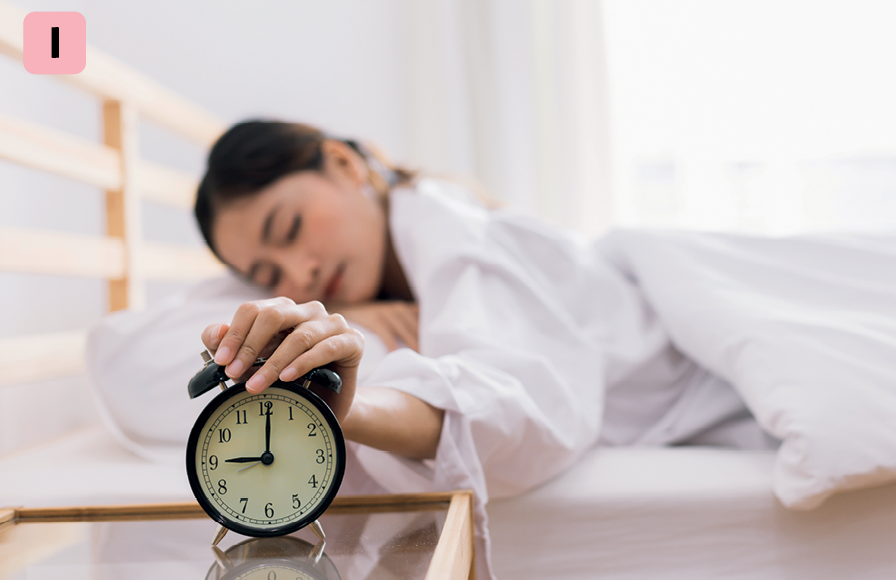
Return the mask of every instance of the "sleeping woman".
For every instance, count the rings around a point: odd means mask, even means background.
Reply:
[[[600,244],[580,243],[570,236],[510,212],[490,209],[462,186],[391,169],[357,143],[331,138],[310,126],[276,122],[246,122],[231,128],[212,149],[196,203],[196,215],[208,245],[240,278],[271,291],[272,299],[243,303],[229,320],[207,326],[201,339],[232,379],[248,378],[247,389],[258,393],[278,379],[290,381],[318,366],[329,364],[345,379],[345,392],[330,400],[349,440],[413,459],[435,458],[447,426],[446,444],[457,444],[453,424],[463,417],[492,496],[517,493],[564,469],[576,456],[602,438],[613,444],[685,442],[749,413],[728,386],[676,351],[632,282],[607,262]],[[410,348],[394,350],[362,387],[355,384],[364,338],[345,321],[349,319],[377,332],[388,344],[402,343]],[[688,405],[686,399],[712,399],[713,409],[701,409],[702,421],[658,433],[654,427],[674,408]],[[251,378],[243,376],[260,354],[271,355]],[[609,398],[616,408],[604,410],[604,391],[626,391],[626,396]],[[754,432],[748,446],[766,442]]]
[[[517,495],[557,476],[594,445],[722,445],[744,448],[774,448],[804,422],[775,407],[766,405],[773,390],[807,365],[786,366],[803,354],[801,333],[789,335],[786,322],[827,325],[841,298],[887,316],[881,328],[896,329],[893,290],[868,294],[896,255],[840,244],[754,240],[718,236],[620,233],[589,241],[506,208],[494,208],[461,184],[393,167],[363,144],[333,137],[304,124],[251,120],[234,126],[212,147],[196,201],[195,214],[210,249],[258,295],[202,323],[201,341],[231,378],[246,380],[249,391],[260,392],[277,380],[293,380],[317,366],[328,365],[343,377],[343,393],[327,397],[366,475],[383,490],[400,491],[472,488],[477,496],[481,543],[486,541],[484,508],[487,499]],[[122,353],[120,335],[152,335],[150,326],[134,326],[105,338],[109,355],[102,357],[102,331],[92,339],[97,368],[108,377]],[[366,340],[357,327],[373,332],[387,347],[373,369],[358,380]],[[159,337],[166,337],[174,320],[202,310],[201,296],[155,318]],[[111,408],[135,407],[134,396],[150,405],[156,394],[126,395],[100,385]],[[855,255],[883,257],[860,272]],[[773,341],[792,337],[792,358]],[[837,263],[853,270],[849,279],[835,276]],[[132,343],[131,352],[149,352],[146,341]],[[253,374],[247,373],[258,356],[269,357]],[[770,350],[772,357],[752,365],[753,357]]]

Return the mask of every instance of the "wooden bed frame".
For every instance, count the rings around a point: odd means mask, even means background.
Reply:
[[[152,243],[141,240],[141,198],[187,210],[192,207],[197,183],[195,176],[139,158],[137,147],[138,120],[142,117],[208,148],[226,127],[221,120],[106,55],[88,47],[86,68],[77,75],[58,75],[54,78],[90,93],[102,108],[102,143],[89,142],[47,127],[12,118],[0,111],[0,159],[101,188],[106,196],[106,235],[93,237],[52,231],[0,226],[0,272],[101,278],[108,281],[108,311],[144,306],[146,282],[158,280],[191,280],[209,276],[224,269],[207,250],[172,244]],[[0,387],[81,374],[86,330],[22,336],[0,340]],[[0,52],[21,62],[23,58],[23,22],[26,12],[0,0]]]

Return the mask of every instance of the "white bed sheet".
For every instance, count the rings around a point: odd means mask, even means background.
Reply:
[[[489,504],[494,569],[499,578],[610,579],[660,578],[709,579],[713,578],[776,579],[896,578],[896,484],[836,495],[814,511],[786,510],[773,494],[774,452],[751,452],[704,448],[606,448],[594,450],[563,476],[523,496]]]
[[[896,484],[837,495],[814,511],[797,512],[784,509],[772,493],[774,453],[695,448],[604,448],[593,451],[569,471],[548,484],[522,496],[489,503],[494,568],[498,578],[506,579],[760,578],[764,579],[893,578],[896,573],[893,539],[896,535]],[[4,458],[0,463],[0,505],[34,506],[176,501],[193,499],[181,466],[151,463],[121,448],[101,426],[83,430],[61,441]]]

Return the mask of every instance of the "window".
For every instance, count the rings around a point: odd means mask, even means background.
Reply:
[[[616,226],[676,227],[775,234],[823,231],[896,229],[896,36],[896,3],[887,1],[735,0],[604,0],[604,15],[609,81],[614,220]]]

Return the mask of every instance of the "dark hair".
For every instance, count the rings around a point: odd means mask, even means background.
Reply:
[[[311,125],[270,120],[248,120],[234,125],[219,138],[209,152],[206,172],[199,185],[194,210],[200,230],[210,249],[220,258],[212,240],[212,230],[216,212],[222,206],[232,201],[254,195],[282,177],[300,171],[321,171],[323,166],[322,143],[333,138]],[[371,168],[371,178],[374,189],[384,196],[394,184],[411,180],[415,172],[392,167],[379,155],[353,140],[340,139],[361,155]]]

